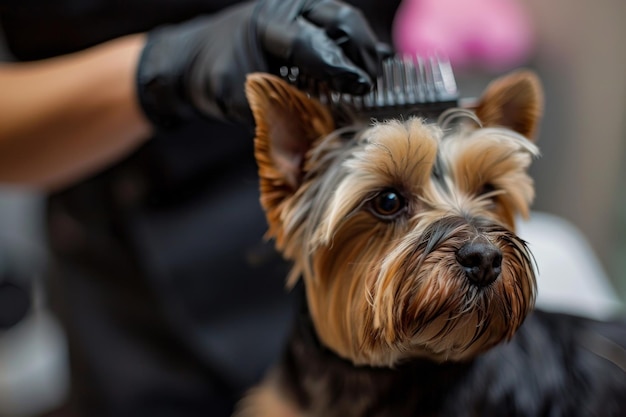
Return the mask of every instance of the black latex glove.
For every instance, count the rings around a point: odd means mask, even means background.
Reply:
[[[381,47],[361,12],[348,4],[333,0],[261,0],[234,6],[214,15],[200,17],[185,23],[158,28],[150,32],[138,68],[138,93],[141,104],[147,116],[159,127],[171,127],[198,115],[234,121],[251,125],[253,121],[244,92],[245,75],[252,72],[277,72],[280,66],[297,66],[305,76],[326,81],[337,91],[358,95],[369,91],[378,72],[381,59],[391,51]]]

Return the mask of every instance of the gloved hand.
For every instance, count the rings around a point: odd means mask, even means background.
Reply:
[[[234,6],[214,15],[200,17],[185,23],[158,28],[150,32],[139,63],[137,78],[139,99],[146,115],[159,127],[170,127],[199,115],[253,125],[253,121],[244,92],[245,77],[249,73],[258,71],[276,73],[281,66],[297,66],[303,74],[314,79],[326,81],[337,91],[359,95],[369,91],[378,72],[383,55],[391,53],[380,45],[361,12],[349,5],[336,0],[260,0]]]

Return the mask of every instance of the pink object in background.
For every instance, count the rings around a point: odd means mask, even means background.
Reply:
[[[502,71],[525,63],[531,53],[533,41],[533,33],[531,21],[526,11],[517,0],[403,0],[396,14],[393,31],[395,49],[402,54],[416,54],[423,55],[437,53],[445,54],[456,68],[477,67],[481,69],[493,71]]]

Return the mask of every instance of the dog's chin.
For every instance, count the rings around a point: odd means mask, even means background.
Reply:
[[[514,335],[525,319],[527,313],[514,317],[510,317],[505,314],[493,313],[498,308],[477,304],[475,310],[463,312],[458,311],[442,312],[440,316],[426,325],[420,324],[397,335],[393,343],[386,343],[381,336],[384,329],[372,333],[353,350],[354,354],[340,355],[359,366],[387,367],[393,368],[411,361],[420,360],[426,360],[439,363],[448,362],[468,362],[499,344],[509,341]],[[482,311],[491,311],[491,319],[487,321]]]
[[[503,320],[496,320],[486,324],[480,324],[477,315],[469,313],[466,317],[459,317],[456,324],[450,328],[449,323],[444,319],[435,320],[432,324],[418,332],[409,343],[410,347],[406,350],[407,354],[406,361],[417,358],[430,360],[436,362],[461,362],[468,361],[487,351],[496,345],[507,341],[514,333],[521,322],[513,323]]]
[[[371,324],[375,331],[365,337],[370,339],[360,345],[372,348],[370,359],[393,366],[400,362],[417,358],[427,359],[438,362],[470,360],[496,345],[510,340],[533,308],[535,287],[534,273],[522,253],[503,247],[504,259],[501,275],[489,285],[480,286],[470,283],[462,270],[456,264],[453,253],[445,248],[431,253],[421,265],[419,277],[415,277],[409,272],[395,281],[400,284],[390,289],[395,296],[391,298],[380,297],[376,307],[381,313],[377,322]]]
[[[428,326],[417,331],[415,336],[404,340],[399,340],[392,346],[387,346],[380,344],[369,352],[366,360],[363,355],[353,360],[354,364],[361,365],[393,367],[415,360],[427,360],[438,363],[449,362],[462,362],[469,361],[499,344],[508,341],[514,334],[523,320],[515,323],[503,320],[492,322],[487,325],[479,325],[476,316],[471,314],[466,318],[457,318],[454,327],[443,318],[436,320]]]
[[[500,279],[488,287],[481,288],[465,284],[464,276],[449,280],[458,284],[448,284],[455,288],[447,292],[446,303],[438,305],[440,309],[435,316],[416,317],[414,326],[405,333],[412,335],[408,340],[408,349],[403,349],[410,355],[427,358],[438,362],[453,361],[467,361],[488,350],[494,346],[509,340],[521,325],[534,304],[528,293],[523,296],[518,292],[510,291],[511,282],[517,282],[510,275],[510,271],[505,271]],[[435,300],[424,300],[426,304],[436,304]]]
[[[507,342],[511,336],[509,329],[505,332],[495,329],[490,335],[467,344],[464,329],[459,329],[460,336],[457,338],[454,331],[441,338],[424,343],[419,336],[404,343],[400,342],[393,346],[380,346],[376,349],[371,350],[367,355],[361,355],[351,358],[346,358],[358,366],[386,367],[393,368],[417,360],[425,360],[437,363],[454,362],[467,362],[486,352],[498,344]]]

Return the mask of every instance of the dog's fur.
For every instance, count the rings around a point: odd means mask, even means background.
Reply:
[[[288,283],[304,293],[303,311],[282,361],[240,404],[237,415],[258,417],[351,416],[621,416],[626,415],[626,328],[622,322],[598,323],[583,319],[533,311],[536,287],[532,257],[525,243],[515,235],[515,218],[527,215],[535,192],[527,169],[538,150],[533,141],[542,111],[542,90],[536,75],[522,70],[492,82],[473,111],[453,110],[434,123],[416,118],[379,122],[336,130],[332,115],[324,106],[274,76],[251,74],[245,87],[257,125],[255,144],[260,177],[261,199],[276,246],[294,265]]]

